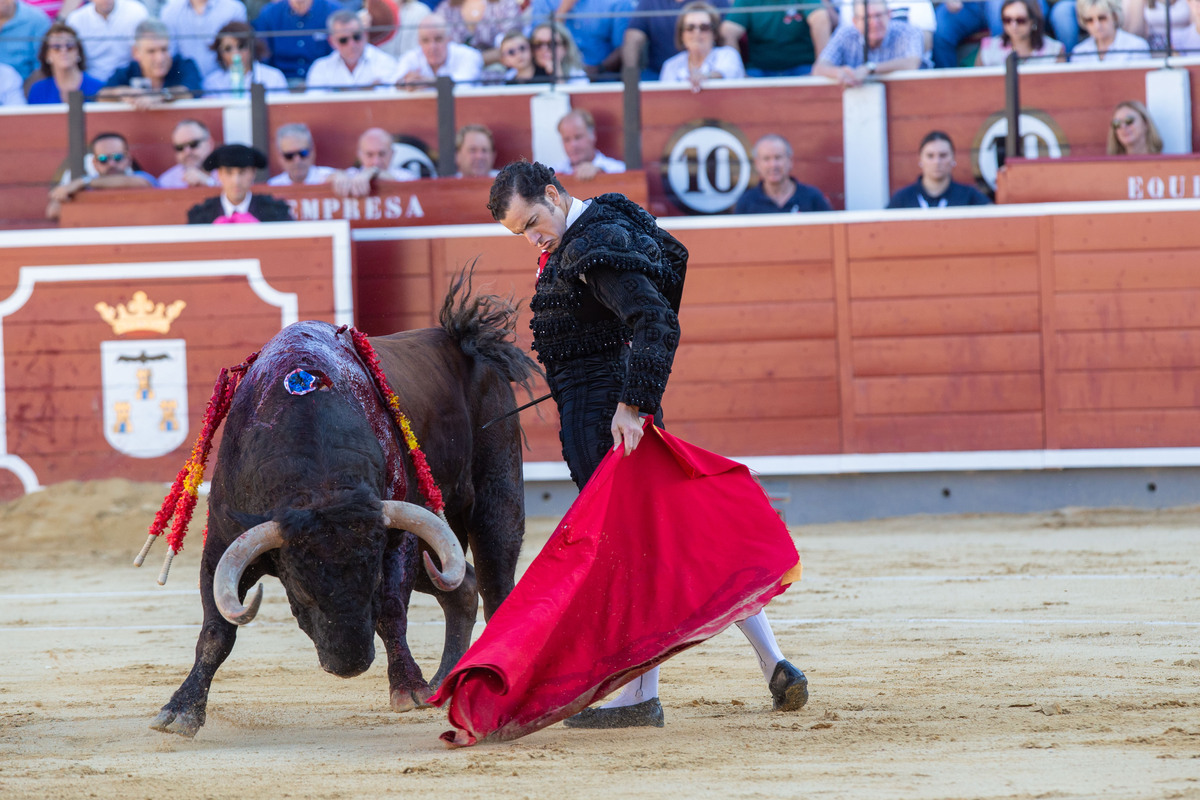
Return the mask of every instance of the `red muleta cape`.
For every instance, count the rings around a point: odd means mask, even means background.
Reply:
[[[465,734],[465,744],[519,738],[568,717],[676,653],[712,637],[735,622],[755,614],[800,575],[799,555],[785,526],[746,466],[689,444],[647,423],[646,435],[630,457],[610,450],[539,555],[429,702],[448,706],[449,722]],[[440,737],[454,745],[455,730]]]

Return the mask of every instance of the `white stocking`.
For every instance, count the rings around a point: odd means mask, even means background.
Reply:
[[[658,697],[658,688],[659,668],[655,667],[624,685],[616,696],[600,707],[604,708],[615,708],[635,705]]]
[[[760,668],[768,683],[773,676],[774,669],[779,661],[784,660],[784,656],[779,648],[764,610],[736,624],[750,642],[754,649],[758,659]]]

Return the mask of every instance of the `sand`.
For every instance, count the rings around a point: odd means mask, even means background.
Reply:
[[[164,548],[158,544],[141,570],[129,566],[164,492],[163,486],[110,481],[58,485],[0,507],[0,798],[151,798],[448,796],[502,798],[1200,798],[1200,511],[1063,511],[1052,514],[926,517],[792,528],[805,562],[805,578],[769,608],[782,648],[811,678],[812,700],[800,713],[772,713],[763,678],[742,635],[733,629],[667,663],[661,675],[666,728],[576,732],[557,725],[515,742],[448,751],[436,737],[448,728],[443,711],[390,712],[382,657],[364,676],[342,681],[319,670],[311,643],[293,623],[281,585],[269,579],[260,620],[240,632],[237,645],[212,686],[207,724],[192,741],[146,727],[191,667],[201,611],[197,590],[199,527],[194,529],[165,589],[155,583]],[[440,653],[441,614],[430,597],[415,599],[411,643],[418,661],[431,673]],[[530,521],[522,567],[545,540],[556,520]]]

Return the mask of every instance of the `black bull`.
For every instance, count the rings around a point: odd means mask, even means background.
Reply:
[[[248,590],[265,574],[279,577],[300,627],[313,639],[323,669],[346,678],[362,673],[373,663],[375,632],[386,645],[391,707],[402,712],[420,706],[469,646],[480,594],[488,618],[513,588],[524,525],[521,436],[515,414],[483,430],[481,426],[515,408],[514,382],[526,387],[537,366],[512,343],[513,305],[493,296],[470,297],[469,276],[453,285],[440,312],[440,326],[370,339],[444,495],[446,520],[462,548],[471,547],[474,564],[453,591],[440,591],[419,564],[419,551],[431,549],[400,527],[418,528],[389,501],[389,469],[405,471],[408,504],[424,504],[411,459],[347,336],[322,322],[291,325],[266,345],[239,385],[231,406],[212,479],[207,536],[201,563],[200,584],[204,616],[192,671],[151,724],[157,730],[193,736],[205,722],[208,691],[214,675],[233,648],[238,625],[254,617],[262,589],[243,607]],[[442,660],[431,683],[426,683],[406,644],[407,610],[413,588],[436,595],[447,623]],[[296,368],[317,376],[320,389],[301,395],[287,393],[283,379]],[[433,547],[445,563],[449,551]]]

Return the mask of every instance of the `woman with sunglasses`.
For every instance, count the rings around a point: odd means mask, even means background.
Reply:
[[[561,23],[547,21],[536,26],[530,36],[530,40],[534,63],[546,73],[548,81],[569,84],[587,84],[591,82],[584,70],[580,51],[572,35]]]
[[[1065,48],[1062,43],[1046,35],[1046,27],[1039,5],[1031,0],[1007,0],[1001,8],[1002,36],[988,36],[982,40],[976,60],[976,66],[1000,66],[1004,64],[1008,54],[1015,51],[1023,63],[1034,62],[1046,63],[1065,60]]]
[[[86,57],[80,45],[76,30],[60,22],[52,25],[42,41],[39,54],[42,71],[47,77],[33,84],[30,88],[28,98],[30,104],[63,103],[71,91],[80,90],[88,100],[101,90],[105,84],[86,73]]]
[[[203,81],[203,87],[206,94],[227,95],[235,90],[235,77],[234,67],[240,60],[241,76],[239,89],[248,94],[251,83],[262,84],[268,90],[288,90],[287,80],[281,71],[257,60],[266,54],[265,42],[255,36],[254,29],[246,22],[234,21],[228,23],[220,29],[210,47],[216,54],[221,68],[206,75]]]
[[[1108,155],[1152,155],[1161,153],[1163,145],[1161,136],[1146,106],[1136,100],[1130,100],[1119,103],[1113,113],[1111,125],[1108,132],[1107,151]]]
[[[1071,52],[1070,61],[1074,63],[1092,63],[1102,61],[1106,63],[1117,63],[1148,59],[1151,55],[1148,41],[1125,30],[1121,26],[1123,20],[1120,0],[1077,0],[1077,14],[1081,25],[1089,33],[1089,37],[1078,44]]]
[[[716,37],[721,19],[716,8],[703,0],[695,0],[685,5],[677,19],[675,30],[675,44],[681,51],[665,61],[660,74],[660,82],[691,83],[692,91],[700,91],[702,81],[712,79],[745,77],[744,66],[740,54],[734,47],[716,46]]]

